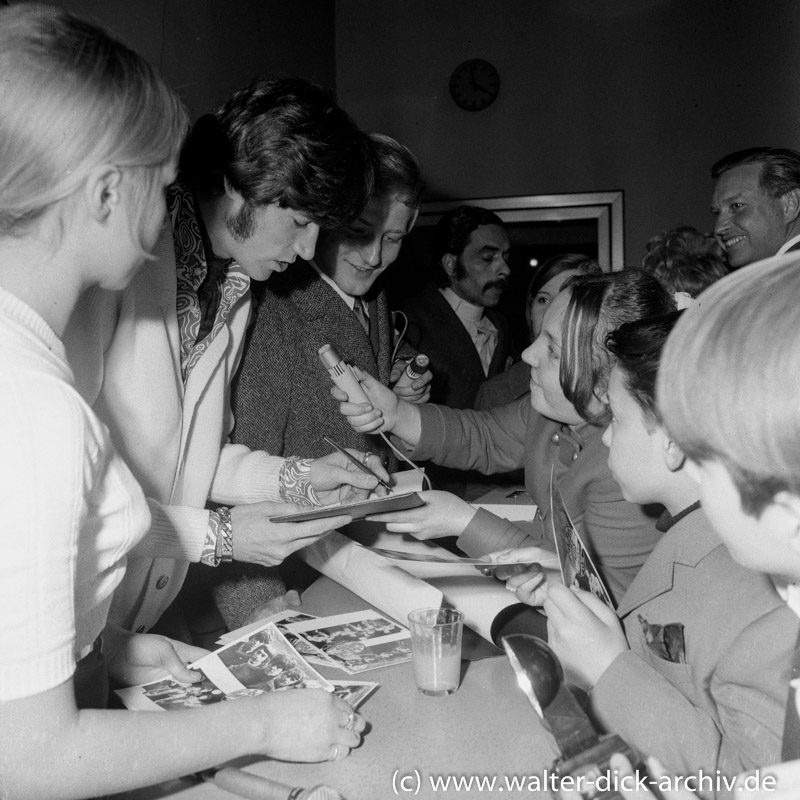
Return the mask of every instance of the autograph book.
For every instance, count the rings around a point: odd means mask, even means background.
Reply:
[[[373,514],[378,514],[411,509],[425,505],[425,503],[416,491],[400,494],[392,494],[384,496],[346,504],[323,506],[310,511],[287,515],[282,515],[270,518],[270,522],[300,522],[333,517],[343,515],[348,515],[355,519],[360,519]]]
[[[593,594],[613,609],[614,604],[591,557],[567,511],[561,494],[555,482],[554,470],[551,470],[550,483],[551,523],[554,540],[559,560],[562,579],[565,586],[580,588]]]

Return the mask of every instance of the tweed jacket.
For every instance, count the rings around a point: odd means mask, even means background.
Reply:
[[[487,376],[470,335],[442,294],[433,284],[428,284],[420,293],[406,301],[401,308],[408,320],[407,338],[411,345],[431,359],[430,367],[433,373],[430,401],[454,408],[472,408],[479,388],[486,378],[503,372],[512,350],[511,338],[507,320],[494,309],[486,309],[486,315],[498,330],[498,341]]]
[[[549,493],[551,468],[555,468],[556,479],[567,509],[597,565],[613,598],[619,602],[661,535],[655,528],[655,520],[661,509],[653,510],[625,501],[608,467],[607,449],[601,441],[602,429],[584,424],[574,429],[543,417],[531,408],[529,394],[512,403],[487,411],[456,410],[430,404],[420,407],[422,425],[420,441],[410,455],[461,469],[474,469],[484,473],[502,472],[524,467],[526,488],[539,508],[536,518],[524,528],[480,509],[458,540],[459,548],[474,556],[505,548],[532,545],[553,547]]]
[[[306,262],[299,262],[283,273],[272,277],[260,290],[241,365],[234,385],[233,406],[236,423],[232,440],[274,454],[319,457],[330,453],[332,448],[321,439],[326,434],[342,446],[376,452],[388,459],[388,448],[378,436],[356,433],[339,411],[338,403],[330,394],[332,380],[316,354],[323,344],[330,344],[347,363],[356,365],[388,385],[392,365],[393,329],[384,292],[380,291],[373,297],[368,296],[372,324],[377,324],[379,348],[376,357],[364,328],[339,295]]]
[[[740,772],[780,761],[787,686],[790,678],[791,662],[800,621],[781,599],[769,578],[736,564],[700,508],[678,521],[666,532],[639,573],[617,610],[631,648],[614,660],[591,691],[592,706],[602,723],[635,747],[660,759],[673,773],[697,775],[701,771],[712,776],[716,769],[730,778]],[[720,793],[706,796],[734,796],[723,789]]]

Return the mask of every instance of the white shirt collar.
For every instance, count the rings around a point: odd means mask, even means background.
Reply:
[[[470,321],[476,324],[483,318],[485,309],[481,306],[469,302],[457,295],[450,287],[439,289],[445,299],[459,317]]]
[[[323,272],[313,260],[307,262],[325,282],[332,287],[335,292],[339,295],[351,310],[353,310],[355,305],[355,297],[344,292],[342,290],[330,276]],[[369,316],[367,305],[365,302],[364,305],[365,313]]]
[[[772,580],[778,593],[786,603],[789,608],[800,618],[800,584],[796,583],[785,583],[773,577]]]
[[[785,253],[792,247],[796,244],[800,242],[800,234],[793,237],[785,242],[778,251],[775,255],[781,255]]]

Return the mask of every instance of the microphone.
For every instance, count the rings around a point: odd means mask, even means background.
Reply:
[[[336,386],[348,395],[348,400],[353,403],[362,403],[371,404],[358,380],[349,365],[344,362],[333,347],[328,343],[319,348],[318,353],[321,362],[328,372]]]

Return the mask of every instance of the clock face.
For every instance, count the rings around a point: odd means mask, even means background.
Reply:
[[[500,83],[499,74],[492,64],[482,59],[472,59],[464,62],[455,68],[450,78],[449,88],[452,99],[461,108],[468,111],[481,111],[493,103],[499,93]]]

